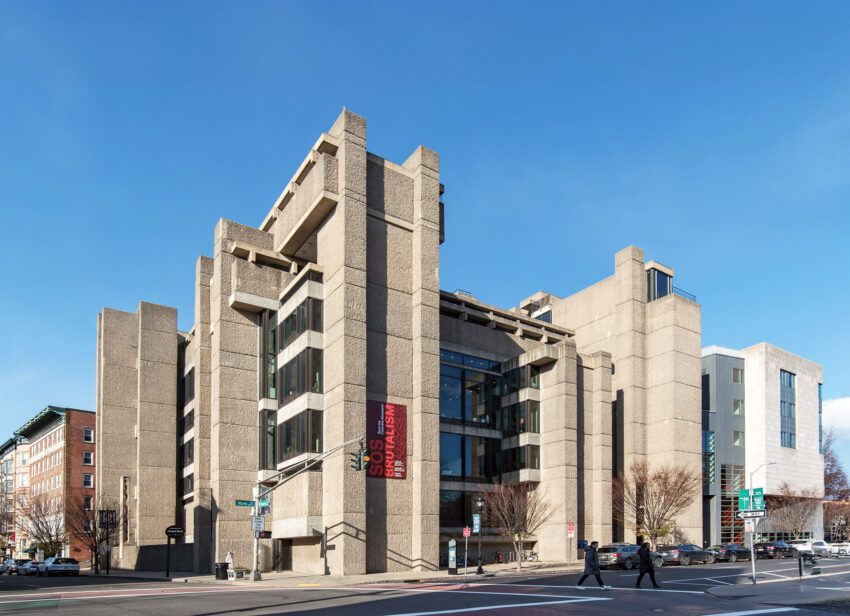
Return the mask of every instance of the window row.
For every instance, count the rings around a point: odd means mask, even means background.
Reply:
[[[190,439],[180,446],[179,458],[181,461],[183,468],[190,465],[194,462],[194,439]]]
[[[283,366],[278,373],[280,395],[279,399],[281,403],[285,404],[305,393],[323,393],[323,353],[321,349],[307,348]]]
[[[506,435],[519,434],[528,432],[533,433],[540,433],[540,404],[538,401],[528,400],[499,409],[496,413],[495,429],[503,431]]]
[[[178,384],[178,408],[182,410],[184,406],[194,400],[195,388],[194,368],[191,368],[185,376],[181,378]]]
[[[274,470],[280,463],[304,453],[322,453],[323,415],[321,411],[309,410],[302,412],[279,425],[277,423],[277,411],[262,411],[260,422],[260,439],[259,464],[261,469]]]
[[[529,445],[502,450],[500,439],[488,438],[444,432],[440,432],[440,474],[442,480],[457,481],[466,481],[488,483],[496,481],[501,474],[525,469],[540,469],[540,455],[539,446]]]
[[[440,417],[448,421],[469,422],[494,425],[502,421],[503,415],[499,415],[501,404],[501,397],[527,387],[539,388],[540,374],[538,366],[525,366],[509,371],[503,376],[441,363],[440,392]]]
[[[293,312],[286,317],[280,325],[280,345],[279,350],[283,350],[298,338],[303,333],[307,331],[323,332],[323,301],[313,298],[308,298],[297,306]]]

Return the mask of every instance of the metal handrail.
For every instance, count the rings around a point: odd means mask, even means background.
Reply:
[[[672,287],[673,293],[691,301],[696,302],[697,298],[696,296],[675,286]]]

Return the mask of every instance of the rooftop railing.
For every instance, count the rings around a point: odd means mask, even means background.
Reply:
[[[673,293],[691,301],[696,302],[697,298],[696,296],[673,285]]]

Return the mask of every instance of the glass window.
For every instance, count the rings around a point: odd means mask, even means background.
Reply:
[[[323,393],[323,351],[319,349],[310,349],[311,353],[310,386],[309,384],[310,390],[314,393]]]
[[[733,383],[740,384],[744,384],[744,369],[742,368],[733,367]]]
[[[780,370],[780,443],[782,447],[789,448],[796,448],[796,404],[795,375],[785,370]]]
[[[83,454],[83,464],[86,465],[93,465],[93,452],[89,451],[84,451]]]
[[[461,399],[461,380],[462,370],[454,367],[442,365],[441,370],[440,397],[440,416],[446,418],[459,420],[463,419]]]
[[[185,495],[194,491],[194,480],[193,473],[183,477],[183,494]]]
[[[442,432],[440,434],[440,474],[442,478],[463,477],[463,436],[458,434]]]
[[[707,484],[714,484],[716,477],[716,460],[715,433],[712,431],[703,431],[703,481]]]
[[[529,387],[536,389],[540,389],[540,367],[535,365],[531,365],[528,367],[529,371]]]
[[[818,421],[819,449],[819,453],[824,454],[823,439],[823,407],[822,384],[818,384]]]
[[[281,402],[285,404],[304,393],[309,391],[315,393],[323,393],[323,354],[321,349],[307,348],[283,366],[281,377]]]
[[[315,409],[302,412],[279,425],[277,430],[278,440],[278,462],[282,462],[305,453],[321,453],[323,438],[323,413]]]
[[[733,431],[733,442],[734,446],[741,447],[745,445],[744,438],[745,440],[744,431]]]
[[[93,509],[93,497],[91,496],[84,496],[83,499],[83,509],[89,511]]]
[[[465,501],[464,492],[452,490],[440,490],[440,504],[439,523],[441,527],[460,527],[465,525],[464,503]]]
[[[262,364],[266,367],[261,379],[261,397],[273,399],[277,398],[276,382],[277,364],[277,313],[273,311],[264,311],[262,321],[262,329],[265,342],[262,353]]]
[[[283,320],[280,347],[281,350],[285,348],[299,337],[303,333],[309,330],[320,332],[323,331],[323,318],[322,316],[323,304],[321,300],[313,298],[308,298],[300,304]]]
[[[92,488],[93,486],[93,475],[91,474],[84,474],[83,477],[83,487],[86,488]]]
[[[83,428],[83,442],[88,443],[94,443],[94,430],[91,428]]]
[[[734,399],[733,402],[733,413],[736,415],[744,415],[744,400]]]
[[[653,268],[646,271],[647,289],[647,302],[652,301],[663,297],[671,293],[672,289],[672,278],[665,273]]]
[[[183,467],[187,466],[193,463],[194,459],[194,439],[190,439],[182,445],[182,463]]]

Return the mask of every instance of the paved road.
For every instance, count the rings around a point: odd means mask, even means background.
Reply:
[[[518,578],[496,578],[440,583],[394,584],[347,586],[304,585],[286,588],[272,585],[181,584],[98,578],[89,575],[75,578],[0,577],[0,614],[51,614],[96,616],[108,614],[198,616],[281,614],[380,615],[426,616],[461,613],[486,614],[579,614],[583,615],[664,613],[688,616],[770,614],[821,614],[825,612],[790,607],[788,602],[779,600],[783,593],[796,597],[804,588],[810,597],[827,591],[840,596],[844,591],[850,603],[850,561],[824,561],[823,575],[806,579],[803,586],[794,578],[796,567],[793,561],[758,562],[760,583],[753,596],[747,575],[749,563],[722,565],[661,568],[658,574],[664,590],[634,590],[635,572],[604,571],[605,581],[616,587],[609,591],[575,588],[576,575],[541,575]],[[705,591],[717,592],[718,587],[744,596],[716,596]],[[850,613],[849,602],[838,613]]]

